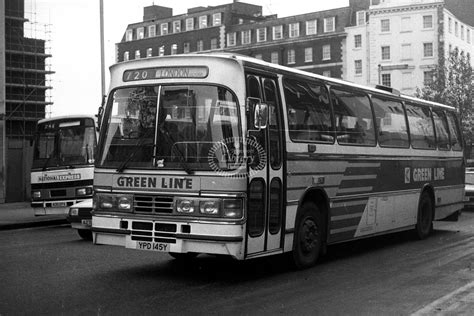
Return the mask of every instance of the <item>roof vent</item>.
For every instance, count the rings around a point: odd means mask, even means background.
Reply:
[[[391,87],[382,85],[376,85],[375,88],[381,90],[394,94],[399,96],[401,95],[400,91]]]

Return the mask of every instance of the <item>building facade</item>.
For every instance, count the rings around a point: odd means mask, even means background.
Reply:
[[[433,79],[433,70],[438,66],[443,64],[445,59],[454,48],[458,48],[461,52],[470,58],[472,64],[474,52],[473,35],[473,27],[455,16],[450,10],[449,4],[442,0],[372,0],[367,14],[368,18],[365,25],[358,25],[347,28],[347,56],[353,56],[346,60],[347,70],[345,79],[358,83],[367,85],[380,84],[393,87],[405,94],[412,95]],[[466,10],[473,9],[465,5]]]
[[[45,51],[45,40],[25,37],[24,23],[29,21],[25,19],[24,0],[4,0],[4,10],[0,10],[5,27],[1,39],[5,49],[4,57],[0,61],[5,84],[3,92],[5,101],[1,104],[2,142],[1,146],[3,153],[2,168],[0,178],[2,182],[0,197],[0,202],[14,202],[28,200],[30,193],[29,186],[32,155],[30,141],[35,130],[37,121],[45,117],[45,108],[52,103],[48,99],[47,92],[51,87],[48,82],[48,76],[53,72],[47,69],[47,59],[52,56]]]

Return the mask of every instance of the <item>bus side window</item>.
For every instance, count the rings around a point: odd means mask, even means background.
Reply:
[[[336,118],[337,139],[340,144],[352,144],[367,145],[371,146],[375,145],[375,132],[371,104],[368,96],[363,93],[350,91],[345,91],[335,88],[331,89],[331,95],[333,102],[333,106]]]
[[[408,148],[409,146],[407,124],[406,126],[405,112],[402,103],[376,97],[372,97],[372,101],[377,122],[378,140],[380,146],[385,147],[395,147]]]
[[[445,113],[443,111],[439,110],[433,110],[432,112],[433,116],[436,133],[436,139],[438,148],[442,150],[449,150],[450,148],[449,137],[449,128]]]
[[[408,103],[406,106],[407,115],[410,129],[411,143],[413,148],[424,149],[435,149],[436,145],[435,141],[434,126],[431,116],[431,112],[428,107],[416,106],[418,105]]]
[[[454,113],[448,112],[447,115],[449,125],[450,139],[450,143],[453,150],[458,151],[462,150],[461,135],[458,121]]]

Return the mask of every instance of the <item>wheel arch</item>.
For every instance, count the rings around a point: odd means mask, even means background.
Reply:
[[[427,183],[421,188],[418,200],[418,205],[420,204],[422,195],[426,192],[429,196],[431,199],[433,208],[432,206],[433,219],[434,217],[435,219],[435,214],[436,204],[434,187],[431,184]]]
[[[298,207],[297,214],[301,207],[307,202],[311,202],[315,203],[319,210],[322,216],[324,225],[324,242],[326,242],[328,237],[329,225],[329,212],[330,208],[329,197],[327,193],[324,188],[318,187],[311,187],[306,189],[300,199],[298,203]]]

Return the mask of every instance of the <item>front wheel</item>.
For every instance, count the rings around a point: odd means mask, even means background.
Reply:
[[[313,202],[306,202],[301,208],[298,213],[295,228],[295,232],[293,246],[293,262],[298,269],[303,269],[314,265],[318,259],[323,248],[323,225],[318,207]]]
[[[423,192],[420,198],[418,209],[417,218],[416,228],[415,228],[417,239],[424,239],[428,237],[432,233],[433,229],[433,219],[434,215],[433,208],[433,202],[430,196],[427,192]]]

